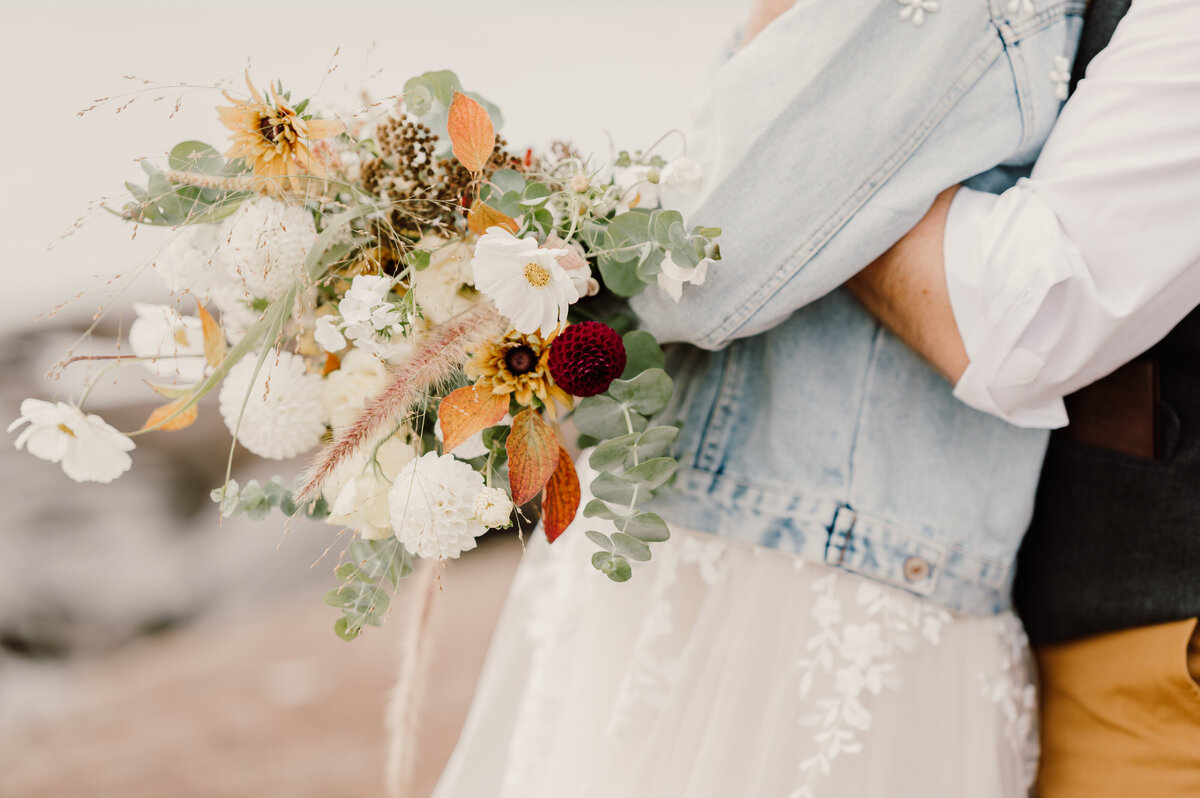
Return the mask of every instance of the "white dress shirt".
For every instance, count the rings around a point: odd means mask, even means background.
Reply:
[[[1134,0],[1107,48],[1096,56],[1062,113],[1029,179],[998,196],[961,188],[951,205],[945,231],[945,264],[951,304],[970,362],[954,392],[965,403],[1024,427],[1060,427],[1068,423],[1062,397],[1102,377],[1154,345],[1200,303],[1200,0]]]

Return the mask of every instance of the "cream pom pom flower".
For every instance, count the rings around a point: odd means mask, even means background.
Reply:
[[[403,434],[396,434],[372,451],[365,451],[346,463],[334,472],[324,486],[325,495],[331,498],[330,515],[325,519],[328,523],[353,529],[364,539],[382,539],[392,535],[389,494],[393,481],[400,472],[417,455],[414,446],[405,442]]]
[[[334,431],[339,432],[355,422],[369,400],[381,392],[387,384],[389,377],[386,365],[376,355],[361,349],[352,349],[342,360],[340,368],[330,373],[324,380],[322,386],[322,400]]]
[[[8,432],[12,432],[24,424],[28,424],[13,443],[17,449],[24,449],[38,458],[60,464],[67,476],[78,482],[92,481],[106,483],[117,478],[131,467],[131,459],[128,452],[135,448],[134,442],[94,414],[85,414],[77,408],[64,402],[53,403],[30,398],[21,403],[21,416],[8,427]]]
[[[286,459],[302,453],[316,446],[325,432],[325,410],[322,401],[322,378],[306,372],[303,357],[284,351],[268,356],[257,376],[253,373],[258,360],[250,355],[234,365],[222,384],[219,396],[219,409],[228,429],[246,449],[262,457],[272,459]],[[239,418],[244,403],[246,407],[239,426]]]
[[[133,307],[138,316],[131,326],[129,332],[129,342],[135,356],[153,359],[142,361],[142,365],[154,374],[161,377],[176,377],[184,382],[193,383],[203,378],[207,364],[204,354],[203,331],[200,319],[195,317],[182,317],[176,309],[170,306],[141,303],[134,303]]]
[[[223,268],[214,261],[222,239],[222,227],[217,224],[194,224],[185,226],[172,237],[155,258],[152,266],[172,294],[189,294],[206,303],[215,290],[230,279]]]
[[[476,518],[474,512],[474,498],[485,489],[484,478],[467,464],[451,456],[429,452],[407,464],[397,477],[389,492],[391,524],[396,536],[411,554],[427,558],[451,559],[476,546],[476,538],[487,531],[487,527]]]
[[[490,529],[506,528],[511,526],[511,514],[514,507],[512,500],[502,488],[488,487],[475,496],[473,503],[473,510],[476,517],[484,526]]]
[[[299,276],[307,253],[318,237],[312,216],[306,208],[265,197],[244,203],[227,221],[216,253],[224,268],[248,297],[273,300],[283,295]]]
[[[535,237],[517,238],[504,228],[492,226],[477,242],[472,263],[475,287],[495,302],[497,310],[509,319],[514,329],[528,335],[540,330],[543,336],[551,335],[566,318],[569,305],[581,298],[578,289],[558,259],[569,254],[568,250],[550,247],[540,248]]]
[[[475,299],[473,290],[463,288],[473,282],[470,245],[462,241],[444,243],[431,236],[425,236],[416,247],[431,250],[430,264],[424,269],[412,273],[409,279],[417,303],[426,319],[435,324],[440,324],[470,308]]]

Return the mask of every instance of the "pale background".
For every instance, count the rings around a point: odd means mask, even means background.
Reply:
[[[0,792],[0,796],[361,796],[382,794],[383,708],[395,663],[400,619],[348,646],[335,639],[330,627],[337,613],[320,602],[330,568],[309,567],[336,538],[333,526],[298,525],[285,538],[280,520],[218,524],[206,493],[219,482],[228,440],[210,405],[193,430],[139,440],[133,471],[111,486],[74,485],[55,467],[0,445]],[[709,74],[745,13],[742,0],[607,0],[603,3],[478,0],[363,2],[3,2],[0,27],[0,252],[5,280],[0,304],[0,426],[7,426],[24,396],[71,398],[76,380],[47,383],[42,378],[99,304],[112,304],[111,331],[132,299],[162,297],[160,285],[144,266],[168,233],[132,227],[101,212],[88,214],[89,202],[118,194],[123,181],[141,179],[136,157],[160,157],[180,139],[203,139],[223,149],[225,135],[215,118],[216,91],[190,90],[171,119],[177,90],[147,91],[118,115],[115,102],[78,117],[98,97],[121,95],[143,87],[123,74],[161,84],[239,84],[247,62],[258,85],[279,77],[301,97],[316,92],[327,106],[357,106],[362,88],[379,98],[397,92],[408,76],[445,67],[505,110],[504,136],[516,147],[571,137],[584,151],[607,154],[606,130],[623,148],[645,147],[666,130],[685,125]],[[454,737],[519,548],[512,539],[492,541],[447,572],[434,621],[441,629],[423,726],[422,790],[427,790]],[[123,430],[139,424],[153,403],[135,379],[98,389],[94,406]],[[239,461],[239,479],[295,470]],[[80,291],[86,295],[49,321],[33,320]],[[47,250],[83,214],[87,224]]]

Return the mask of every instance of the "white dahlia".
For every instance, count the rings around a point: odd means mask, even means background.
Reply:
[[[226,270],[247,297],[273,300],[284,294],[300,276],[305,258],[318,237],[311,213],[302,206],[291,205],[268,197],[261,197],[244,203],[227,221],[224,227],[217,255]]]
[[[198,318],[181,316],[174,306],[134,303],[133,307],[138,316],[131,326],[129,332],[129,342],[135,356],[153,359],[142,361],[142,365],[159,377],[178,377],[181,381],[191,383],[198,382],[204,375],[207,364],[205,360],[202,324]]]
[[[416,455],[415,447],[404,441],[403,435],[397,434],[387,440],[372,452],[367,450],[340,466],[325,483],[324,494],[330,501],[330,513],[325,522],[355,530],[364,539],[383,539],[393,534],[389,502],[389,491],[397,475]]]
[[[397,477],[389,492],[391,524],[396,536],[411,554],[428,558],[451,559],[476,546],[476,538],[487,531],[487,527],[476,518],[474,512],[474,500],[485,488],[483,477],[468,465],[452,456],[429,452],[407,464]]]
[[[322,399],[328,416],[335,432],[339,432],[354,422],[361,413],[367,401],[381,392],[388,383],[388,372],[384,363],[374,355],[362,349],[352,349],[342,360],[340,368],[330,373],[324,380],[322,386]]]
[[[152,266],[172,294],[187,293],[206,303],[216,288],[229,279],[221,265],[215,263],[216,254],[222,239],[222,226],[215,224],[196,224],[185,226],[174,234],[155,259]]]
[[[85,414],[77,408],[64,402],[53,403],[30,398],[21,403],[21,416],[8,427],[8,433],[23,425],[28,424],[13,443],[17,449],[25,448],[28,452],[41,459],[60,464],[67,476],[78,482],[91,481],[106,483],[115,479],[131,467],[131,459],[127,452],[135,448],[134,442],[94,414]]]
[[[498,311],[509,319],[514,329],[525,335],[540,331],[542,336],[550,336],[566,319],[569,305],[581,298],[578,289],[558,259],[569,254],[568,249],[540,248],[535,237],[529,236],[519,239],[502,227],[491,227],[477,242],[472,263],[475,287],[494,301]]]
[[[269,354],[257,376],[252,375],[258,358],[251,354],[238,362],[223,381],[219,397],[220,412],[228,428],[242,445],[254,454],[271,459],[286,459],[307,451],[318,444],[325,431],[325,412],[322,400],[322,379],[317,375],[306,373],[304,361],[300,356],[285,351]],[[246,407],[239,427],[239,418],[244,401]]]

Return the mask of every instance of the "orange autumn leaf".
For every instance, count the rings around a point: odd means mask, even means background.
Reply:
[[[573,463],[568,452],[560,446],[556,468],[546,485],[542,505],[543,526],[548,541],[553,543],[574,519],[581,500],[580,482]]]
[[[451,140],[453,154],[469,171],[476,174],[481,172],[494,150],[496,138],[493,124],[485,109],[476,101],[459,92],[455,92],[448,112],[447,131]]]
[[[443,452],[448,453],[472,435],[500,422],[509,407],[509,398],[508,394],[496,395],[486,388],[473,385],[457,389],[445,397],[439,405],[438,414],[443,436]]]
[[[322,369],[322,376],[327,376],[331,373],[338,370],[341,366],[341,360],[335,353],[327,353],[325,362]]]
[[[197,302],[197,313],[202,325],[203,340],[205,357],[208,364],[213,367],[218,366],[224,358],[226,350],[226,342],[224,334],[219,325],[216,321],[201,303]]]
[[[524,505],[536,496],[547,483],[555,472],[560,455],[560,447],[552,429],[535,410],[528,409],[518,413],[514,419],[506,447],[509,461],[509,480],[513,502],[518,506]]]
[[[176,415],[177,411],[190,399],[186,396],[175,400],[154,410],[143,425],[142,430],[153,428],[164,431],[173,431],[183,429],[193,424],[198,419],[198,408],[195,404],[183,412]]]
[[[471,208],[467,220],[470,231],[482,236],[488,228],[495,226],[501,227],[516,235],[520,227],[514,219],[484,203],[476,201]]]

